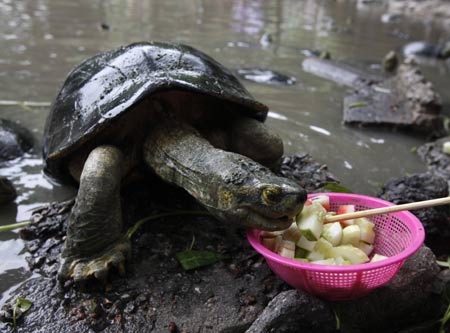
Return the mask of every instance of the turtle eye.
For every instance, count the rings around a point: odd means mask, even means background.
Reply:
[[[282,189],[279,187],[269,186],[271,187],[265,187],[262,191],[262,198],[265,203],[273,205],[278,203],[281,201],[282,197]]]

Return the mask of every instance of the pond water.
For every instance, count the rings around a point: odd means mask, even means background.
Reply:
[[[374,195],[381,184],[392,178],[426,170],[411,149],[425,142],[409,133],[380,129],[342,126],[342,100],[345,89],[304,72],[301,65],[309,50],[328,50],[334,59],[376,68],[385,54],[392,49],[399,51],[408,41],[417,40],[441,42],[450,37],[436,27],[414,22],[383,24],[380,19],[383,9],[380,5],[358,6],[355,1],[330,1],[186,0],[145,1],[137,0],[84,0],[80,1],[58,0],[0,0],[0,100],[51,102],[69,71],[82,60],[97,53],[136,41],[156,40],[186,43],[202,50],[233,70],[245,67],[259,67],[276,71],[295,77],[297,84],[290,86],[272,86],[243,81],[255,98],[271,107],[267,123],[283,137],[286,154],[307,151],[318,161],[327,165],[346,187],[363,194]],[[33,208],[49,201],[66,199],[74,195],[74,189],[52,184],[42,176],[39,141],[36,152],[1,166],[0,175],[7,175],[16,185],[19,195],[14,204],[0,208],[0,225],[28,219]],[[15,232],[0,233],[0,307],[13,288],[21,281],[30,277],[22,251],[23,245]],[[41,139],[48,107],[17,106],[0,106],[0,116],[17,121],[32,130],[37,139]],[[450,101],[449,70],[443,61],[423,68],[425,74],[434,84],[446,105]],[[259,41],[265,33],[271,35],[273,41],[268,44]]]

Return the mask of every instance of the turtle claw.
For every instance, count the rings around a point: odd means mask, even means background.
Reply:
[[[106,284],[110,269],[114,267],[122,277],[125,273],[125,262],[129,257],[131,248],[129,242],[125,240],[121,240],[95,257],[86,258],[72,258],[74,257],[63,258],[58,273],[58,279],[62,282],[66,280],[73,279],[75,283],[82,284],[91,279],[94,278],[105,284]]]

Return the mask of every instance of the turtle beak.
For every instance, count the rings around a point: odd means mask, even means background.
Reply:
[[[241,217],[241,224],[245,226],[269,231],[283,230],[287,228],[292,224],[294,217],[290,217],[286,215],[281,216],[277,217],[272,217],[251,208],[246,207],[239,209],[238,213]]]

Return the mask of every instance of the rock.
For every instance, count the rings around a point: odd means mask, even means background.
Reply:
[[[437,278],[440,270],[435,261],[435,256],[429,248],[422,246],[417,253],[407,260],[396,276],[386,285],[377,289],[372,293],[362,298],[351,301],[344,301],[334,304],[344,332],[397,332],[410,326],[430,320],[437,319],[441,305],[440,295],[436,293],[433,285]]]
[[[450,180],[450,155],[443,152],[443,144],[446,142],[450,142],[450,136],[448,136],[437,140],[433,142],[427,143],[421,146],[416,150],[419,156],[427,165],[428,170],[432,173],[445,179]]]
[[[321,59],[331,59],[331,54],[330,52],[326,50],[308,49],[302,49],[300,52],[306,57],[317,57]]]
[[[336,323],[331,309],[335,309],[339,319],[342,332],[398,332],[402,330],[411,331],[418,330],[420,325],[426,328],[432,327],[442,310],[443,304],[441,300],[443,289],[447,287],[450,278],[450,274],[443,275],[436,263],[436,258],[429,248],[422,246],[417,253],[408,259],[394,278],[386,285],[361,298],[349,301],[329,302],[321,301],[302,292],[291,290],[281,293],[273,299],[246,333],[261,332],[335,332]]]
[[[102,30],[109,31],[110,29],[110,25],[104,22],[101,22],[99,25],[100,29]]]
[[[17,194],[12,182],[5,177],[4,176],[0,176],[0,205],[13,201],[16,198]]]
[[[303,61],[303,70],[345,86],[351,87],[353,91],[344,98],[343,107],[343,121],[347,124],[382,125],[388,125],[411,129],[429,135],[437,137],[442,136],[445,132],[443,118],[440,113],[442,107],[440,97],[433,88],[431,83],[425,79],[416,63],[409,58],[399,67],[395,76],[390,78],[335,61],[315,58],[309,58]]]
[[[440,58],[445,59],[450,57],[450,42],[441,45],[437,45],[433,44],[423,41],[417,41],[406,44],[402,49],[404,56],[415,56],[436,58]]]
[[[428,173],[420,173],[391,180],[386,183],[378,194],[379,197],[396,204],[400,204],[445,197],[449,195],[447,180],[449,178],[444,178]],[[437,255],[450,253],[450,209],[448,205],[432,207],[411,211],[424,225],[426,233],[426,238],[425,242]]]
[[[340,182],[337,179],[328,169],[326,165],[315,162],[309,154],[305,153],[299,153],[289,156],[283,156],[279,169],[275,171],[279,175],[296,181],[309,193],[316,191],[328,184],[336,184]]]
[[[399,14],[404,18],[408,19],[436,25],[446,28],[450,27],[450,2],[443,0],[429,0],[425,1],[421,0],[392,0],[386,1],[387,7],[387,13],[392,14]]]
[[[243,79],[259,83],[271,85],[293,85],[297,82],[295,77],[285,75],[278,72],[273,71],[265,69],[257,68],[243,68],[237,70],[237,74]]]
[[[0,163],[20,157],[25,153],[30,151],[32,149],[34,142],[32,135],[27,129],[11,121],[4,119],[0,119]],[[12,182],[5,177],[0,176],[0,205],[5,204],[12,201],[16,198],[17,194]]]
[[[386,13],[381,16],[381,22],[386,23],[391,23],[399,21],[402,17],[403,16],[399,13]]]
[[[388,125],[411,129],[428,135],[441,136],[445,133],[443,118],[440,114],[442,105],[440,97],[433,88],[431,83],[425,79],[417,65],[412,61],[408,60],[399,66],[396,77],[375,83],[364,81],[357,86],[354,92],[344,98],[344,113],[343,117],[344,123],[350,124],[379,125]]]
[[[253,323],[246,333],[267,333],[274,332],[281,333],[314,332],[323,333],[336,331],[336,322],[333,310],[328,304],[316,298],[305,293],[294,290],[288,290],[277,295],[268,305],[257,319]]]
[[[399,61],[398,55],[397,55],[395,51],[391,51],[387,53],[383,59],[382,64],[383,71],[384,70],[388,72],[392,72],[397,68]]]
[[[11,160],[17,158],[21,156],[25,153],[30,151],[34,144],[34,140],[31,134],[28,130],[21,126],[11,121],[4,119],[0,119],[0,162]]]
[[[377,82],[383,80],[384,76],[369,72],[365,70],[336,61],[314,57],[303,60],[302,66],[305,71],[323,78],[329,80],[333,81],[340,85],[351,87],[356,87],[366,82]]]
[[[273,43],[273,38],[271,34],[267,32],[264,32],[260,38],[259,42],[262,47],[265,48],[269,46]]]

